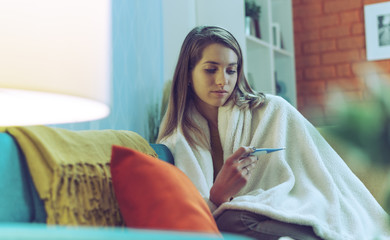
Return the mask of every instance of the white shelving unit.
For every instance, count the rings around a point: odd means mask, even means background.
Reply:
[[[247,76],[248,80],[254,89],[267,93],[277,94],[283,97],[296,107],[296,85],[295,66],[293,28],[292,7],[291,0],[252,0],[261,7],[260,20],[260,24],[261,39],[251,35],[245,35]],[[279,29],[277,37],[272,27],[276,23],[279,27],[274,29]],[[279,36],[281,44],[276,43]]]
[[[266,93],[279,94],[296,107],[295,61],[294,56],[292,5],[292,0],[252,0],[261,7],[260,22],[261,39],[251,35],[246,35],[245,26],[245,0],[185,0],[163,0],[164,18],[164,79],[169,80],[173,74],[174,69],[181,44],[187,32],[197,25],[215,25],[223,27],[230,31],[236,38],[242,47],[245,65],[244,70],[251,85],[255,90]],[[272,23],[278,23],[283,47],[279,46],[274,46],[273,42],[275,38],[272,33]],[[282,92],[277,92],[276,80],[282,88]]]

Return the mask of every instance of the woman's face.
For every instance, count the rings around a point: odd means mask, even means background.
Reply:
[[[237,82],[238,76],[237,70],[238,68],[238,57],[232,49],[228,48],[220,44],[214,43],[209,45],[203,50],[202,57],[198,63],[197,63],[192,72],[191,86],[196,95],[195,102],[198,107],[208,109],[211,107],[219,107],[225,104],[225,103],[231,95]]]

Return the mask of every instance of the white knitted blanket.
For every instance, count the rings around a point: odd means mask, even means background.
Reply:
[[[297,110],[281,98],[271,95],[267,95],[267,100],[264,106],[252,112],[247,110],[240,110],[236,107],[224,106],[219,109],[219,131],[225,159],[241,146],[251,146],[269,148],[286,147],[286,150],[259,156],[259,160],[247,184],[232,201],[223,204],[217,208],[208,200],[210,188],[213,184],[213,166],[210,152],[205,149],[198,151],[193,150],[179,131],[164,142],[172,152],[174,157],[176,166],[186,173],[196,186],[209,205],[213,214],[217,216],[226,209],[236,209],[247,210],[270,217],[277,220],[304,225],[310,225],[319,236],[325,239],[373,239],[381,234],[383,239],[389,238],[388,227],[388,216],[362,183],[351,171],[345,163],[316,130]],[[193,117],[209,135],[208,126],[206,121],[193,107]]]

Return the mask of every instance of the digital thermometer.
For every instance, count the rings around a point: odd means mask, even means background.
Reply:
[[[249,154],[252,155],[257,156],[270,153],[278,151],[284,150],[287,148],[283,147],[281,148],[253,148],[254,150],[255,151]]]

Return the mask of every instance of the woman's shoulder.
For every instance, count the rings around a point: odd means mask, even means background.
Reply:
[[[169,135],[165,137],[158,142],[159,143],[166,145],[172,145],[175,141],[176,143],[177,135],[177,131],[178,133],[177,129],[175,130]]]
[[[273,94],[265,94],[265,99],[264,103],[260,108],[276,107],[281,108],[288,108],[293,107],[288,101],[281,97]]]
[[[265,94],[265,100],[263,105],[254,109],[251,110],[252,114],[267,114],[271,113],[274,115],[277,113],[279,113],[291,115],[295,115],[299,114],[298,110],[285,99],[282,97],[272,94]]]
[[[250,107],[249,104],[244,107],[234,103],[235,102],[231,101],[224,106],[220,108],[220,112],[226,112],[230,114],[232,112],[244,112],[248,111],[253,113],[254,112],[264,112],[266,108],[267,109],[276,107],[280,109],[287,107],[287,108],[292,107],[293,107],[290,103],[283,98],[279,96],[272,94],[264,94],[264,102],[260,105],[254,107]]]
[[[183,132],[178,128],[177,128],[168,136],[167,136],[158,142],[165,145],[172,150],[178,143],[179,142],[181,142],[186,141]]]
[[[271,94],[265,94],[266,98],[265,102],[267,103],[273,101],[271,102],[282,104],[289,104],[285,99],[277,95]]]

